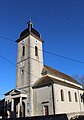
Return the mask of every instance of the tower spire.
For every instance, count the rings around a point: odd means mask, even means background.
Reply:
[[[30,21],[27,23],[28,25],[29,32],[31,32],[33,25],[31,21]]]

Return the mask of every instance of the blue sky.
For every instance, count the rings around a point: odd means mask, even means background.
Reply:
[[[29,21],[30,16],[33,23],[34,28],[39,31],[40,31],[42,38],[45,42],[44,43],[44,50],[47,51],[60,55],[80,61],[84,62],[84,0],[6,0],[0,0],[0,55],[1,57],[1,55],[9,60],[15,64],[16,64],[17,50],[17,44],[6,39],[1,38],[1,36],[14,40],[14,41],[18,39],[19,37],[20,32],[24,30],[27,26],[27,22]],[[71,76],[75,75],[73,74],[77,74],[80,76],[84,74],[84,64],[82,64],[74,62],[45,53],[44,54],[44,63],[54,68]],[[0,84],[0,98],[4,97],[1,95],[14,88],[15,88],[16,78],[16,66],[13,65],[9,63],[5,60],[0,57]]]

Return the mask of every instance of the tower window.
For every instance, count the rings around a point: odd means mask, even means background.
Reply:
[[[61,101],[64,101],[64,91],[62,89],[60,92],[61,97]]]
[[[23,46],[22,51],[22,56],[25,56],[25,46]]]
[[[82,103],[83,101],[82,94],[80,94],[80,99]]]
[[[38,56],[38,48],[39,47],[35,46],[35,56]]]
[[[75,91],[75,102],[77,102],[77,93]]]
[[[69,102],[71,102],[71,93],[72,92],[68,91]]]
[[[21,73],[22,76],[24,74],[24,70],[22,68]]]

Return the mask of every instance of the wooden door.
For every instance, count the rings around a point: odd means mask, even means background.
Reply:
[[[45,115],[49,115],[49,111],[48,106],[44,106],[45,110]]]

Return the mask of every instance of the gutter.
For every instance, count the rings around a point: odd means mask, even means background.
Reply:
[[[52,86],[52,95],[53,107],[53,113],[55,116],[55,106],[54,93],[54,84],[53,80],[51,84]]]

